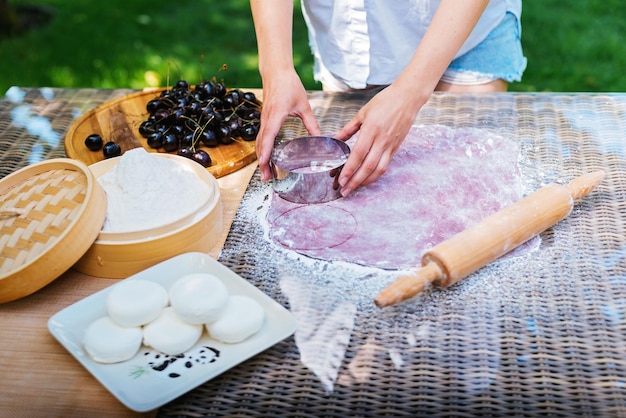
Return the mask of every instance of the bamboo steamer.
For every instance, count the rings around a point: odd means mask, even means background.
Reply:
[[[125,278],[169,258],[187,252],[208,252],[214,247],[223,229],[223,212],[219,185],[215,177],[201,165],[185,157],[167,154],[152,154],[160,158],[171,159],[191,170],[204,182],[209,186],[210,192],[204,204],[196,211],[174,222],[154,228],[140,231],[112,233],[100,231],[92,245],[76,263],[74,269],[92,276],[115,278]],[[121,156],[93,164],[88,167],[97,179],[118,164]]]
[[[112,278],[125,278],[174,256],[189,252],[208,252],[215,246],[223,229],[223,212],[219,184],[212,174],[194,161],[176,155],[156,154],[160,158],[170,158],[192,170],[211,190],[204,203],[197,211],[173,222],[151,229],[121,233],[103,233],[102,228],[106,216],[107,200],[105,192],[96,179],[115,166],[121,157],[107,160],[88,166],[80,161],[67,158],[54,159],[31,165],[15,172],[0,180],[0,303],[10,302],[28,296],[50,283],[71,268],[93,276]]]
[[[106,195],[85,163],[70,159],[60,158],[46,161],[25,167],[0,180],[0,303],[10,302],[32,294],[57,278],[77,261],[98,235],[106,215]]]

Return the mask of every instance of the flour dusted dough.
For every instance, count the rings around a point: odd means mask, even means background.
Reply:
[[[259,331],[264,323],[265,317],[265,313],[263,307],[255,300],[249,297],[241,295],[233,295],[229,297],[228,302],[220,317],[214,322],[206,325],[207,330],[212,337],[220,341],[227,343],[237,343],[245,340]]]
[[[183,353],[192,347],[200,339],[203,329],[203,325],[190,324],[179,318],[170,306],[162,310],[159,316],[154,320],[143,327],[143,340],[144,344],[166,354],[174,355]]]
[[[318,259],[348,262],[385,269],[411,269],[420,265],[423,252],[514,202],[522,198],[522,182],[518,163],[519,147],[516,141],[497,134],[486,129],[454,128],[438,125],[421,125],[412,127],[402,145],[390,163],[385,174],[376,181],[356,190],[347,197],[323,204],[299,205],[272,195],[266,219],[269,225],[268,237],[284,248]]]
[[[113,287],[107,296],[106,305],[107,312],[112,319],[120,325],[126,327],[132,327],[144,325],[156,318],[168,303],[168,294],[164,287],[157,283],[146,280],[139,279],[123,281]]]
[[[139,327],[123,327],[116,323],[110,317],[106,316],[93,321],[87,328],[83,340],[84,348],[94,361],[105,363],[115,363],[124,361],[133,357],[138,351],[141,346],[142,340],[142,329]]]
[[[221,280],[217,277],[211,274],[205,273],[197,273],[184,276],[177,280],[172,286],[169,291],[170,303],[173,309],[182,320],[191,324],[202,324],[215,321],[219,316],[226,305],[229,294],[228,290]]]

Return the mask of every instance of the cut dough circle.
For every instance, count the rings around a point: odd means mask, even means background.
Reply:
[[[157,283],[146,280],[138,279],[121,282],[113,287],[109,293],[106,300],[106,308],[109,315],[112,319],[120,325],[126,327],[134,327],[143,325],[155,319],[168,303],[168,294],[164,287]]]
[[[255,300],[249,297],[241,295],[230,296],[221,316],[213,323],[206,324],[206,328],[210,335],[217,340],[226,343],[238,343],[250,337],[260,330],[264,322],[265,314],[263,307]]]
[[[352,214],[344,209],[333,206],[324,206],[322,211],[315,205],[305,205],[296,207],[279,215],[273,222],[272,238],[276,240],[284,246],[296,250],[316,250],[335,247],[344,243],[353,237],[357,228],[356,220]]]
[[[181,319],[191,324],[202,324],[215,321],[219,317],[227,302],[229,295],[228,289],[219,278],[211,274],[205,273],[196,273],[184,276],[177,280],[170,289],[169,293],[170,303],[172,308]]]
[[[124,327],[112,320],[109,316],[105,316],[94,321],[87,328],[83,340],[84,347],[93,360],[103,363],[115,363],[124,361],[130,359],[139,351],[142,341],[142,331],[141,327]]]
[[[153,348],[165,354],[174,355],[182,353],[189,349],[200,339],[203,329],[203,325],[189,324],[178,317],[170,305],[162,310],[159,316],[154,320],[143,327],[143,341],[145,345]]]

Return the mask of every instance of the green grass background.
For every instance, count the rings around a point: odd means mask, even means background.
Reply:
[[[166,85],[169,77],[171,82],[181,78],[194,82],[216,76],[229,86],[260,87],[261,83],[257,70],[256,42],[248,0],[180,0],[175,2],[158,0],[110,0],[106,2],[67,0],[28,1],[53,7],[54,19],[44,27],[16,38],[0,40],[0,95],[11,86],[34,87],[140,88]],[[528,66],[522,82],[510,84],[510,91],[626,91],[626,78],[623,73],[626,66],[626,3],[622,0],[531,0],[523,3],[522,40]],[[296,67],[308,89],[320,89],[312,77],[312,62],[304,23],[297,0],[294,21],[294,56]],[[218,71],[222,64],[228,64],[228,71]],[[10,0],[15,5],[28,2],[21,0]]]

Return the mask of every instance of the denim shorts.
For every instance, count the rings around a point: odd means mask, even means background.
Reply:
[[[469,85],[482,84],[499,79],[509,82],[520,81],[527,64],[527,61],[523,54],[520,35],[520,25],[516,15],[507,12],[501,23],[479,44],[468,52],[452,61],[441,80],[448,83]]]

